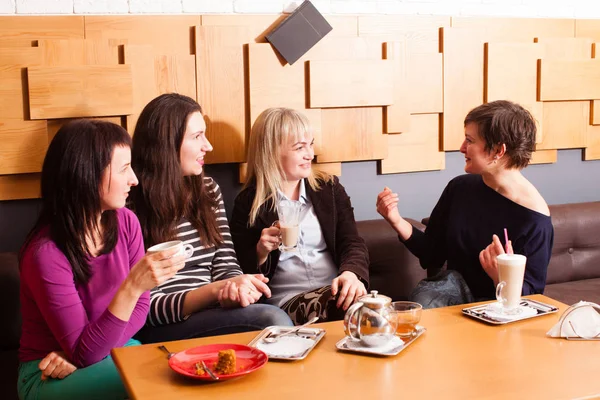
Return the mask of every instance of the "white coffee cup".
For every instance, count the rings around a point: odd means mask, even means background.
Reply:
[[[523,281],[527,258],[523,255],[515,254],[502,254],[497,256],[497,264],[500,283],[497,285],[496,294],[497,301],[502,304],[503,312],[508,313],[515,313],[519,311],[519,306],[521,299]]]
[[[153,246],[147,249],[147,253],[155,253],[163,251],[177,247],[178,251],[173,255],[173,257],[182,255],[185,256],[185,259],[189,259],[194,253],[194,247],[190,244],[185,244],[185,246],[181,240],[176,240],[174,241],[164,242]]]

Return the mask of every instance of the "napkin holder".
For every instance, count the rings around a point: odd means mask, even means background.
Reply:
[[[547,332],[547,336],[552,337],[561,337],[570,340],[600,340],[600,305],[590,302],[581,301],[566,309],[557,323]]]

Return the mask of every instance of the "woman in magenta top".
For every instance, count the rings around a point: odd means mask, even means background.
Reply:
[[[174,275],[183,265],[183,256],[168,258],[176,251],[172,250],[145,256],[140,225],[135,215],[124,207],[130,187],[137,184],[137,179],[131,168],[130,136],[118,125],[100,121],[79,120],[64,125],[51,142],[45,158],[42,173],[42,212],[20,253],[22,330],[19,353],[20,360],[18,390],[20,399],[59,399],[82,398],[115,399],[128,397],[109,354],[114,347],[138,344],[132,337],[144,324],[148,311],[150,289]]]

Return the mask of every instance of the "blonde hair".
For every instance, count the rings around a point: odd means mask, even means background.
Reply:
[[[252,184],[256,184],[256,194],[253,201],[249,217],[249,226],[254,225],[261,206],[271,200],[271,210],[275,210],[275,201],[277,190],[282,188],[285,175],[281,161],[282,149],[290,143],[298,142],[312,129],[306,116],[297,111],[287,108],[268,108],[261,113],[252,126],[247,155],[247,177],[245,188]],[[333,176],[321,171],[316,171],[312,169],[307,179],[309,185],[315,191],[320,189],[320,182],[328,182],[333,180]]]

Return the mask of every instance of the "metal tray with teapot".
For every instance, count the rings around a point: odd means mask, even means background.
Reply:
[[[398,302],[392,303],[389,297],[381,295],[376,291],[371,291],[371,293],[360,298],[358,302],[348,309],[344,321],[345,337],[336,343],[337,350],[373,355],[386,356],[396,355],[406,348],[424,333],[426,329],[418,324],[422,307],[418,303],[404,302]],[[411,317],[409,330],[406,326],[407,317]]]

